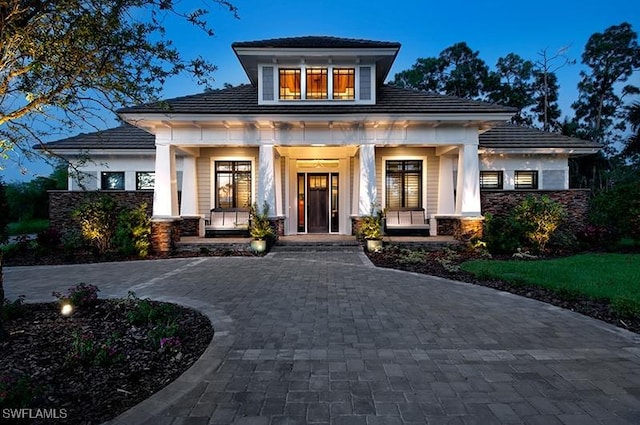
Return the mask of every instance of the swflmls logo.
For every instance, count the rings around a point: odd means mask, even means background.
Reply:
[[[66,419],[68,416],[66,409],[33,409],[24,408],[20,409],[3,409],[1,419],[49,419],[53,420]]]

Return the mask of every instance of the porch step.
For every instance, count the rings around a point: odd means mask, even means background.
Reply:
[[[363,247],[355,238],[343,237],[312,239],[308,239],[295,236],[293,237],[281,237],[271,249],[272,252],[308,252],[321,251],[362,252]]]

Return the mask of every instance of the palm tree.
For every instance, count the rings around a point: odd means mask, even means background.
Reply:
[[[632,156],[640,153],[640,102],[636,102],[628,107],[627,118],[633,132],[634,132],[627,141],[624,149],[623,150],[624,155]]]

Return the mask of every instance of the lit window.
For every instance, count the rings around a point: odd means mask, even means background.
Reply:
[[[301,99],[301,73],[300,69],[279,69],[279,98],[286,100]]]
[[[102,172],[101,177],[101,186],[102,190],[125,190],[125,172]]]
[[[407,208],[422,208],[422,161],[418,160],[394,160],[392,161],[386,161],[386,207],[390,209]]]
[[[251,205],[251,161],[215,161],[216,204],[216,208],[249,208]]]
[[[136,190],[153,190],[155,183],[155,172],[136,172]]]
[[[538,189],[538,171],[530,171],[515,171],[515,189]]]
[[[480,171],[480,189],[503,189],[503,171]]]
[[[350,100],[355,99],[355,68],[333,68],[333,99],[345,99]]]
[[[308,68],[306,71],[306,99],[328,99],[328,80],[327,78],[328,72],[326,68]]]

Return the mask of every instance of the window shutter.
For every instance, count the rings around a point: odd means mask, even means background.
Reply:
[[[264,101],[274,101],[274,67],[262,67],[262,93]]]
[[[360,100],[372,100],[371,93],[371,67],[360,67]]]

